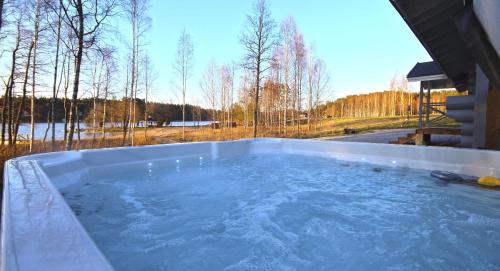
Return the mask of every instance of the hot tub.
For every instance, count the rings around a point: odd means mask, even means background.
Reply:
[[[67,152],[33,155],[8,161],[5,168],[2,219],[1,270],[291,270],[372,269],[499,269],[500,227],[500,192],[463,184],[442,182],[429,177],[430,170],[439,170],[475,176],[500,176],[500,152],[464,149],[282,139],[260,139],[226,142],[209,142]]]

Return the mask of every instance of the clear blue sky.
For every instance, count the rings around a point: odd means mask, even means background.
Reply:
[[[318,55],[326,61],[331,77],[332,98],[358,93],[363,93],[387,89],[391,78],[397,73],[401,76],[405,75],[417,61],[429,61],[430,57],[393,7],[388,0],[313,0],[309,1],[297,0],[268,0],[273,15],[278,25],[285,16],[294,16],[307,44],[314,43]],[[148,34],[149,46],[148,50],[158,76],[155,83],[154,98],[160,101],[179,102],[171,82],[174,78],[172,66],[176,50],[178,36],[184,27],[191,35],[194,43],[194,54],[195,58],[193,72],[188,91],[189,102],[204,102],[199,87],[199,81],[208,62],[213,58],[218,64],[240,61],[243,53],[239,38],[253,1],[247,0],[185,0],[179,1],[151,0],[152,7],[150,13],[152,20],[152,27]]]

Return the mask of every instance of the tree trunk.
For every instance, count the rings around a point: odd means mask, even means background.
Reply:
[[[254,100],[255,100],[253,111],[253,116],[254,120],[253,127],[253,138],[257,137],[258,116],[259,106],[259,98],[260,78],[260,67],[261,63],[260,54],[257,58],[257,62],[256,79],[256,83],[255,96]]]
[[[62,19],[61,20],[62,7],[60,2],[59,5],[59,9],[57,26],[56,45],[56,55],[54,67],[53,86],[53,92],[51,106],[51,120],[52,124],[51,139],[51,150],[55,152],[55,108],[56,96],[57,96],[56,92],[57,92],[56,86],[58,71],[60,42],[60,38]]]
[[[127,135],[128,115],[128,91],[129,77],[128,68],[127,71],[127,79],[125,87],[124,107],[123,116],[123,122],[122,126],[123,134],[122,141],[122,145],[125,145],[125,143]]]
[[[12,73],[8,80],[8,82],[5,88],[5,92],[3,97],[2,116],[2,122],[1,141],[1,145],[4,145],[5,143],[5,139],[6,121],[6,110],[8,105],[9,95],[9,91],[12,80]]]
[[[24,107],[26,102],[27,87],[29,72],[31,61],[31,57],[34,44],[32,41],[29,48],[27,61],[25,71],[23,84],[22,91],[22,96],[15,121],[14,132],[14,144],[16,144],[18,133],[19,128],[21,121],[22,115],[24,111]]]
[[[77,138],[77,143],[79,144],[81,140],[81,133],[80,122],[80,118],[79,105],[77,102],[76,106],[76,110],[75,108],[76,114],[76,122]]]
[[[34,46],[33,51],[33,55],[32,78],[32,86],[31,109],[31,135],[29,149],[32,153],[35,137],[35,101],[36,79],[36,73],[37,61],[36,63],[37,56],[38,38],[39,34],[40,12],[40,5],[39,0],[37,0],[36,3],[35,29],[34,30],[33,42]]]
[[[83,53],[84,39],[84,19],[83,8],[81,0],[77,0],[78,4],[77,5],[79,21],[78,44],[77,53],[75,61],[75,68],[74,75],[73,90],[72,99],[70,107],[69,124],[70,124],[68,136],[66,144],[66,150],[71,150],[73,146],[73,138],[75,126],[75,117],[78,112],[76,110],[78,102],[78,97],[79,83],[81,67]]]
[[[11,103],[9,98],[11,97],[12,90],[14,86],[15,82],[15,72],[17,57],[17,53],[19,49],[21,36],[20,27],[20,22],[18,22],[17,27],[17,33],[16,44],[13,50],[12,55],[12,62],[11,71],[8,82],[6,88],[4,96],[2,111],[2,122],[1,141],[1,145],[5,145],[6,118],[6,111],[7,107]],[[11,129],[9,128],[9,139],[10,137],[9,144],[12,140]],[[12,124],[9,122],[9,126]],[[11,109],[8,110],[11,111]]]
[[[148,120],[148,79],[149,81],[148,74],[148,58],[146,58],[145,77],[145,100],[144,119],[144,139],[147,144],[147,138]]]
[[[105,145],[106,133],[106,127],[107,101],[109,85],[109,71],[106,71],[106,81],[104,97],[103,105],[102,124],[102,131],[101,129],[102,135],[102,141]]]
[[[43,144],[45,144],[48,133],[48,130],[49,132],[51,126],[50,123],[51,110],[49,110],[49,112],[47,114],[47,125],[46,129],[44,133],[43,142],[42,140]]]
[[[68,62],[67,69],[65,77],[64,96],[63,100],[64,116],[64,141],[67,142],[68,132],[68,119],[67,100],[68,100],[67,97],[69,85],[71,59],[69,53],[68,56]]]

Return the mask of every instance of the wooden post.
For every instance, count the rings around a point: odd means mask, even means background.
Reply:
[[[424,92],[423,83],[421,80],[420,84],[420,88],[419,105],[419,117],[418,128],[420,129],[424,127],[422,127],[423,121],[423,100]]]
[[[431,89],[430,82],[428,82],[427,92],[426,105],[426,127],[429,127],[430,125],[430,109],[431,93]]]

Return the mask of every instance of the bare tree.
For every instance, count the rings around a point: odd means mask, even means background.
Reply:
[[[104,58],[104,54],[99,50],[94,54],[94,66],[92,72],[92,88],[93,108],[92,113],[93,111],[92,124],[92,143],[94,144],[96,139],[98,126],[97,119],[97,113],[98,101],[101,90],[102,84],[103,69],[105,68]]]
[[[40,25],[41,8],[41,4],[40,0],[36,0],[35,5],[34,31],[33,32],[33,54],[32,77],[32,86],[31,109],[31,132],[29,149],[32,153],[35,137],[35,96],[36,84],[37,62],[37,51],[39,39]]]
[[[264,65],[271,59],[270,53],[275,43],[275,36],[274,31],[275,27],[275,23],[271,16],[269,8],[264,0],[257,0],[255,3],[252,14],[247,16],[247,25],[244,33],[240,40],[246,51],[244,62],[244,67],[255,72],[255,92],[254,96],[253,123],[253,137],[255,138],[257,134],[259,106],[259,92],[261,85],[262,74],[269,68]]]
[[[294,45],[294,39],[297,29],[295,21],[293,17],[288,17],[283,20],[280,29],[280,38],[282,50],[282,57],[280,66],[283,70],[284,88],[283,92],[284,92],[284,107],[283,118],[284,134],[286,137],[287,131],[288,109],[290,89],[290,70],[291,58],[293,54]]]
[[[182,99],[182,123],[183,121],[182,137],[184,140],[185,136],[185,119],[186,99],[187,85],[187,81],[190,76],[193,63],[193,45],[189,33],[184,29],[179,38],[176,59],[174,65],[174,69],[180,83],[179,87]]]
[[[127,0],[123,2],[123,6],[132,29],[132,46],[131,50],[130,95],[131,99],[130,104],[130,110],[131,116],[129,119],[129,124],[131,131],[129,135],[131,136],[131,144],[134,145],[135,141],[135,128],[137,121],[136,114],[137,108],[137,98],[139,74],[139,62],[140,58],[139,54],[141,45],[140,41],[150,25],[150,18],[146,15],[149,8],[149,0]]]
[[[310,46],[308,53],[307,70],[307,87],[308,91],[307,110],[308,110],[307,115],[308,131],[311,131],[311,117],[313,109],[314,101],[315,100],[313,95],[314,89],[315,78],[317,74],[317,68],[314,51],[314,47]]]
[[[113,56],[113,50],[109,49],[104,49],[103,59],[105,67],[104,84],[104,93],[102,117],[102,131],[101,129],[102,137],[102,141],[105,142],[106,136],[107,111],[108,96],[110,95],[110,86],[112,78],[112,75],[116,70],[115,62]]]
[[[250,75],[248,75],[248,71],[245,71],[241,76],[240,81],[240,85],[238,91],[239,100],[242,108],[243,117],[243,121],[245,129],[245,130],[248,128],[249,124],[248,112],[252,97],[253,97],[252,92],[253,87],[252,86],[251,82]]]
[[[61,31],[62,27],[62,4],[58,1],[54,1],[54,3],[48,0],[45,0],[47,6],[54,12],[52,12],[56,17],[56,24],[55,28],[50,25],[55,36],[56,42],[56,46],[54,66],[53,81],[52,91],[51,110],[51,122],[52,126],[51,133],[51,148],[53,152],[55,149],[55,105],[57,96],[58,86],[57,82],[58,80],[59,56],[60,56]],[[60,85],[61,79],[58,84]]]
[[[128,124],[130,117],[128,107],[128,94],[130,75],[130,69],[128,63],[126,66],[126,76],[125,91],[125,95],[123,99],[123,110],[122,129],[123,133],[122,140],[122,145],[125,145],[125,143],[127,135],[128,128]]]
[[[312,94],[314,98],[315,120],[315,128],[317,131],[318,125],[318,120],[320,121],[319,124],[322,125],[322,118],[320,115],[320,111],[321,101],[324,100],[329,93],[327,92],[329,87],[330,77],[326,69],[326,65],[324,61],[320,59],[316,59],[314,66],[315,79],[313,85],[312,83],[313,88],[313,92]]]
[[[228,98],[229,90],[230,76],[227,65],[223,65],[220,67],[219,74],[219,85],[218,90],[219,88],[220,111],[221,129],[225,129],[224,128],[227,124],[227,116],[226,114],[228,106]]]
[[[5,91],[3,104],[2,111],[2,125],[1,144],[4,145],[5,143],[5,130],[7,124],[9,127],[9,131],[8,135],[9,139],[9,144],[13,143],[12,142],[11,124],[12,102],[12,92],[15,83],[17,56],[20,47],[21,37],[21,19],[19,19],[17,23],[17,31],[15,45],[12,51],[11,71],[5,87]],[[6,109],[9,108],[8,117],[6,114]],[[7,123],[7,116],[9,121]]]
[[[279,45],[274,48],[272,56],[271,65],[271,71],[270,80],[277,84],[278,99],[277,104],[277,108],[276,108],[278,115],[277,125],[278,127],[278,133],[281,134],[281,128],[282,110],[285,111],[284,104],[285,104],[284,99],[285,98],[281,96],[286,96],[285,92],[285,88],[283,86],[283,78],[282,59],[284,58],[283,47]],[[285,123],[283,126],[287,125]]]
[[[294,41],[294,80],[293,93],[292,97],[294,109],[293,111],[294,117],[292,117],[292,122],[294,122],[296,126],[296,131],[299,136],[300,134],[300,115],[302,103],[302,91],[303,77],[305,62],[305,46],[303,36],[298,30],[295,34]]]
[[[202,90],[204,95],[205,100],[211,109],[212,121],[217,121],[216,112],[217,100],[217,74],[218,68],[214,61],[211,61],[208,65],[203,76],[203,78],[200,84]],[[211,127],[214,128],[214,125]]]
[[[26,101],[27,92],[27,88],[29,73],[31,62],[31,57],[34,45],[34,41],[31,41],[28,52],[28,54],[25,68],[23,84],[22,89],[22,95],[21,100],[16,117],[13,135],[14,141],[13,143],[16,144],[20,124]]]
[[[144,137],[147,142],[147,133],[149,117],[148,102],[148,97],[151,85],[151,79],[152,81],[151,72],[151,63],[150,56],[146,55],[143,60],[144,69],[144,73],[145,79],[144,77],[145,89],[144,87],[145,95],[145,99],[144,120]]]
[[[67,141],[68,131],[68,114],[69,116],[68,109],[68,92],[70,81],[71,62],[72,62],[71,56],[71,52],[68,51],[65,56],[67,60],[67,65],[63,73],[64,81],[64,94],[63,99],[64,119],[64,139],[65,143]]]
[[[74,69],[73,90],[69,116],[69,122],[70,126],[66,144],[66,149],[71,151],[73,143],[73,138],[75,127],[75,118],[77,117],[78,95],[79,90],[81,66],[83,57],[84,50],[94,44],[98,33],[105,20],[111,15],[115,4],[115,0],[104,0],[100,1],[82,0],[59,0],[64,14],[64,23],[68,25],[72,31],[77,41],[76,52],[74,52],[75,62]]]
[[[229,128],[230,132],[232,132],[233,124],[234,96],[234,85],[236,68],[234,63],[233,62],[230,66],[229,70],[230,72],[230,88],[228,100],[229,104],[228,118],[229,124]]]

